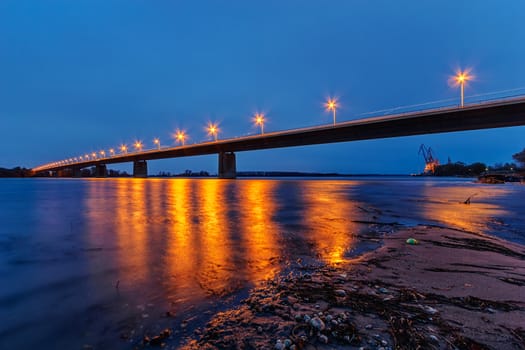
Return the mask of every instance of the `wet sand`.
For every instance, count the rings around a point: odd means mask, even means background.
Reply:
[[[334,266],[303,266],[293,273],[266,282],[251,291],[249,296],[235,309],[219,313],[202,329],[197,329],[183,348],[190,349],[457,349],[525,349],[525,247],[490,236],[433,226],[417,226],[385,236],[382,247],[357,259]],[[169,333],[157,338],[158,343],[170,348]],[[405,243],[408,238],[415,238],[419,244],[412,245]]]

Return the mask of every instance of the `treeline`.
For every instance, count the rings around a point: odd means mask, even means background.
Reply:
[[[32,173],[30,169],[23,168],[19,167],[17,167],[10,169],[4,168],[0,168],[0,177],[28,177],[32,176]]]
[[[466,164],[462,162],[458,162],[439,165],[435,168],[434,176],[456,176],[475,177],[487,172],[493,172],[491,171],[502,172],[511,172],[518,171],[518,167],[513,163],[496,164],[493,166],[488,166],[485,164],[480,162],[476,162],[471,164]]]

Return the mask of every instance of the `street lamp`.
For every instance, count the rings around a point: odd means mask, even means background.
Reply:
[[[464,108],[464,87],[465,83],[472,79],[472,75],[469,75],[470,70],[466,70],[464,71],[458,71],[456,75],[457,76],[454,76],[455,85],[458,86],[459,84],[460,88],[461,99],[460,106]]]
[[[92,154],[92,159],[96,159],[97,155],[94,151]]]
[[[99,152],[102,158],[106,157],[105,156],[105,152],[106,151],[102,150]]]
[[[109,151],[111,156],[114,156],[115,154],[115,150],[112,148],[110,148]]]
[[[259,125],[261,129],[261,134],[264,134],[264,126],[265,118],[264,114],[260,113],[256,113],[253,119],[256,125]]]
[[[122,153],[127,154],[128,149],[127,145],[123,144],[120,147],[121,154]]]
[[[157,147],[158,150],[160,150],[160,140],[158,138],[154,138],[153,143],[154,141],[154,143]]]
[[[216,123],[209,123],[207,128],[208,134],[209,135],[213,136],[215,141],[217,141],[217,136],[219,131],[218,124]]]
[[[187,136],[183,130],[177,130],[175,134],[175,137],[176,141],[180,142],[182,146],[183,145],[184,147],[185,141],[185,140]]]
[[[335,126],[336,122],[336,110],[338,106],[336,98],[328,98],[327,102],[325,103],[325,107],[327,111],[332,111],[333,113],[333,123]]]
[[[137,140],[136,142],[135,140],[134,147],[137,151],[141,151],[143,147],[143,145],[141,141]]]

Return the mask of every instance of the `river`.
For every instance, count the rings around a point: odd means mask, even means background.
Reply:
[[[381,244],[381,236],[392,233],[398,225],[410,226],[419,224],[438,225],[498,236],[525,245],[525,186],[519,184],[487,185],[473,183],[471,179],[450,179],[395,177],[358,177],[342,179],[243,179],[235,180],[191,179],[0,179],[0,349],[106,349],[131,349],[140,343],[143,336],[157,332],[166,327],[176,328],[175,342],[182,342],[216,312],[235,306],[259,282],[294,269],[300,263],[334,264],[350,259]],[[472,204],[463,203],[470,196]]]

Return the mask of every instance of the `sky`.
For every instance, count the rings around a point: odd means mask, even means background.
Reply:
[[[219,121],[219,139],[258,133],[251,120],[254,113],[260,111],[266,114],[265,132],[332,123],[332,116],[324,110],[323,103],[328,96],[338,96],[337,121],[364,118],[369,112],[442,100],[447,104],[459,104],[459,89],[447,83],[456,70],[469,68],[475,77],[465,88],[466,102],[509,95],[525,94],[525,28],[523,21],[525,1],[390,1],[231,0],[227,1],[48,0],[0,0],[0,167],[31,167],[141,140],[152,149],[154,137],[160,138],[162,145],[175,145],[172,135],[177,128],[186,130],[192,143],[209,139],[204,129],[208,121]],[[237,153],[237,171],[262,170],[400,174],[421,172],[425,165],[417,150],[422,143],[432,148],[441,161],[483,162],[490,164],[512,161],[512,155],[525,148],[525,127],[417,136]],[[176,173],[186,170],[217,172],[217,155],[148,162],[149,174],[164,171]],[[130,163],[115,167],[131,172]]]

